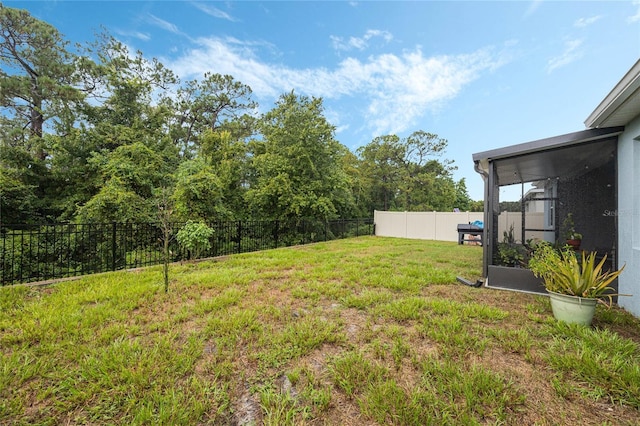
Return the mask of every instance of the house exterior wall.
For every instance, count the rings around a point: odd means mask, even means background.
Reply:
[[[524,197],[524,206],[525,212],[531,213],[536,212],[545,212],[545,201],[539,199],[545,196],[543,188],[536,188],[527,192]]]
[[[640,317],[640,115],[626,125],[624,133],[619,136],[618,143],[618,261],[618,266],[627,265],[618,280],[620,294],[631,294],[631,297],[618,297],[618,304],[637,317]]]

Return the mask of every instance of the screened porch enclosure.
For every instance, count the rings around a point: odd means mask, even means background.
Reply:
[[[512,283],[498,283],[495,278],[492,283],[490,271],[494,272],[498,264],[497,249],[506,236],[498,234],[498,216],[500,212],[501,188],[520,186],[520,214],[514,214],[512,236],[519,245],[541,240],[565,244],[568,218],[571,214],[576,232],[582,234],[580,250],[597,251],[599,257],[607,256],[607,268],[617,268],[616,257],[617,231],[617,136],[623,128],[616,128],[592,129],[485,152],[473,154],[476,169],[485,179],[485,242],[483,257],[483,275],[489,278],[487,285],[524,291],[543,292],[542,285],[519,278]]]

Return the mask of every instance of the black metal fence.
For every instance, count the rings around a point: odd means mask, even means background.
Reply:
[[[8,285],[160,264],[163,260],[163,234],[160,224],[142,223],[110,223],[104,224],[4,225],[0,226],[0,286]],[[208,224],[214,231],[210,241],[210,248],[201,252],[199,257],[213,257],[330,240],[351,237],[374,234],[373,219],[350,219],[327,221],[302,220],[288,221],[221,221]],[[169,248],[171,262],[189,259],[191,254],[177,243],[176,238],[171,238]],[[174,236],[183,224],[176,223],[171,226]]]

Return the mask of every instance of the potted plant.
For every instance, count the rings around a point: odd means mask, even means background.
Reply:
[[[572,213],[569,213],[563,222],[563,226],[566,243],[570,246],[576,251],[580,249],[581,242],[583,235],[575,230],[575,225]]]
[[[497,244],[496,264],[503,266],[516,267],[521,267],[524,262],[525,247],[522,245],[517,243],[514,234],[514,228],[512,224],[509,230],[503,232],[503,241]]]
[[[549,294],[553,313],[556,319],[571,323],[590,325],[598,302],[609,306],[613,303],[614,289],[609,285],[622,273],[624,266],[616,271],[604,271],[603,267],[606,260],[606,255],[596,265],[596,252],[583,252],[579,254],[567,247],[557,250],[547,243],[540,243],[536,248],[529,262],[529,267],[535,276],[542,278],[545,288]]]

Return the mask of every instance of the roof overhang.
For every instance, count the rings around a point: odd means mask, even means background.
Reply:
[[[473,154],[476,171],[486,176],[489,170],[489,163],[493,161],[499,187],[516,183],[531,182],[552,178],[577,176],[590,169],[596,168],[610,160],[611,156],[615,155],[617,136],[625,130],[623,126],[591,129],[567,134]]]
[[[586,128],[593,128],[617,126],[623,126],[627,124],[640,114],[640,60],[638,60],[613,89],[589,116],[585,121]]]

